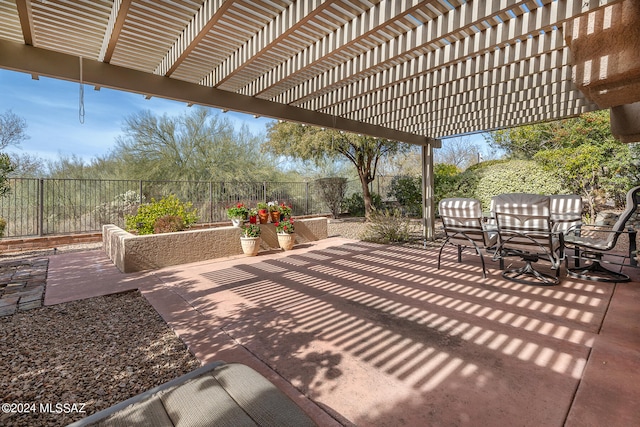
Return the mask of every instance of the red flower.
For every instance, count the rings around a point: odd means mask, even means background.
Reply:
[[[274,224],[276,228],[277,227],[279,226],[279,222],[277,222]]]
[[[240,208],[244,207],[243,203],[239,203],[238,202],[237,207]]]

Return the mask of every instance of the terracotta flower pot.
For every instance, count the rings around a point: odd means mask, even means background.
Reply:
[[[280,212],[278,211],[272,211],[270,212],[271,222],[274,223],[279,222],[280,220]]]
[[[266,209],[262,209],[258,211],[258,216],[261,224],[265,224],[267,223],[269,218],[269,214],[267,210]]]
[[[290,250],[294,247],[295,243],[295,233],[278,233],[277,235],[279,246],[284,250]]]

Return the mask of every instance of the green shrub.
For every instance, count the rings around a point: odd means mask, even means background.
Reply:
[[[395,176],[391,182],[388,196],[395,198],[398,202],[406,211],[407,215],[412,216],[422,216],[422,177],[402,176]]]
[[[348,212],[352,216],[364,216],[365,212],[364,201],[362,193],[355,193],[348,197],[344,198],[342,205],[342,212]],[[381,197],[376,193],[372,193],[372,204],[375,209],[381,209],[383,205]]]
[[[410,225],[410,219],[402,214],[397,208],[393,210],[385,210],[372,213],[370,222],[364,235],[362,240],[378,243],[407,242],[411,240]]]
[[[549,195],[550,194],[562,194],[567,192],[558,178],[546,171],[536,161],[518,160],[512,160],[507,162],[494,164],[482,169],[482,171],[478,178],[477,186],[472,196],[482,201],[483,209],[488,210],[490,206],[491,197],[505,193],[528,193]]]
[[[470,167],[463,172],[444,180],[446,191],[442,191],[436,182],[436,207],[442,198],[453,197],[470,197],[479,199],[482,203],[483,209],[489,211],[491,198],[499,194],[507,193],[562,194],[567,193],[560,180],[542,168],[540,164],[534,161],[522,160],[494,160],[477,164]]]
[[[170,216],[176,216],[182,219],[185,229],[198,220],[197,211],[190,202],[184,203],[179,200],[175,195],[170,195],[158,201],[154,199],[149,203],[141,205],[135,215],[126,215],[125,220],[127,230],[136,232],[141,235],[153,233],[156,222],[160,218]]]
[[[5,219],[1,218],[0,219],[0,238],[4,237],[4,235],[7,223]]]

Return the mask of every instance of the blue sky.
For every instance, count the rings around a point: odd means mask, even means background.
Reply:
[[[158,115],[166,114],[175,116],[188,112],[189,108],[185,103],[157,98],[145,99],[142,95],[102,88],[97,92],[92,86],[84,85],[84,124],[80,124],[79,115],[80,84],[76,83],[43,77],[36,81],[28,74],[0,69],[0,114],[9,110],[26,120],[28,140],[23,142],[18,149],[12,147],[7,151],[25,152],[50,160],[57,159],[60,155],[67,156],[76,155],[87,161],[107,153],[114,147],[117,136],[122,134],[122,127],[125,117],[142,110],[150,110]],[[242,113],[228,112],[224,116],[231,120],[237,130],[245,122],[252,133],[257,135],[265,131],[270,119],[258,118]]]
[[[143,95],[103,88],[97,92],[92,86],[84,85],[84,123],[80,123],[79,114],[80,87],[78,83],[43,77],[34,81],[29,74],[0,69],[0,114],[9,110],[27,121],[26,133],[30,137],[17,148],[11,147],[7,151],[24,152],[49,160],[54,160],[62,156],[76,155],[87,162],[96,157],[107,154],[115,145],[116,137],[122,134],[122,126],[125,118],[133,113],[147,109],[158,115],[166,114],[176,116],[188,112],[189,108],[185,103],[157,98],[145,99]],[[247,125],[252,133],[256,135],[266,132],[266,125],[273,119],[255,118],[251,115],[233,112],[227,112],[224,116],[231,120],[238,130],[243,123]],[[483,135],[471,135],[467,137],[470,142],[478,144],[486,150]]]

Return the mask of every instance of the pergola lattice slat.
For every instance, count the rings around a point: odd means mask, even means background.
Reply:
[[[609,9],[629,0],[467,0],[310,0],[178,0],[166,3],[137,0],[54,0],[48,1],[17,0],[0,3],[0,67],[79,81],[72,71],[81,56],[88,64],[94,61],[114,66],[100,69],[106,75],[97,77],[92,84],[140,92],[147,96],[172,96],[178,81],[190,84],[187,93],[203,92],[189,97],[175,96],[182,101],[339,129],[338,123],[348,123],[347,130],[421,144],[438,138],[563,118],[600,108],[575,87],[571,80],[571,57],[562,28],[578,19],[610,14]],[[60,62],[43,71],[38,61],[7,57],[18,50],[14,43],[36,47],[29,55],[43,55],[47,51],[61,53]],[[129,82],[120,81],[126,74],[120,68],[148,74],[155,87],[140,83],[137,89]]]

